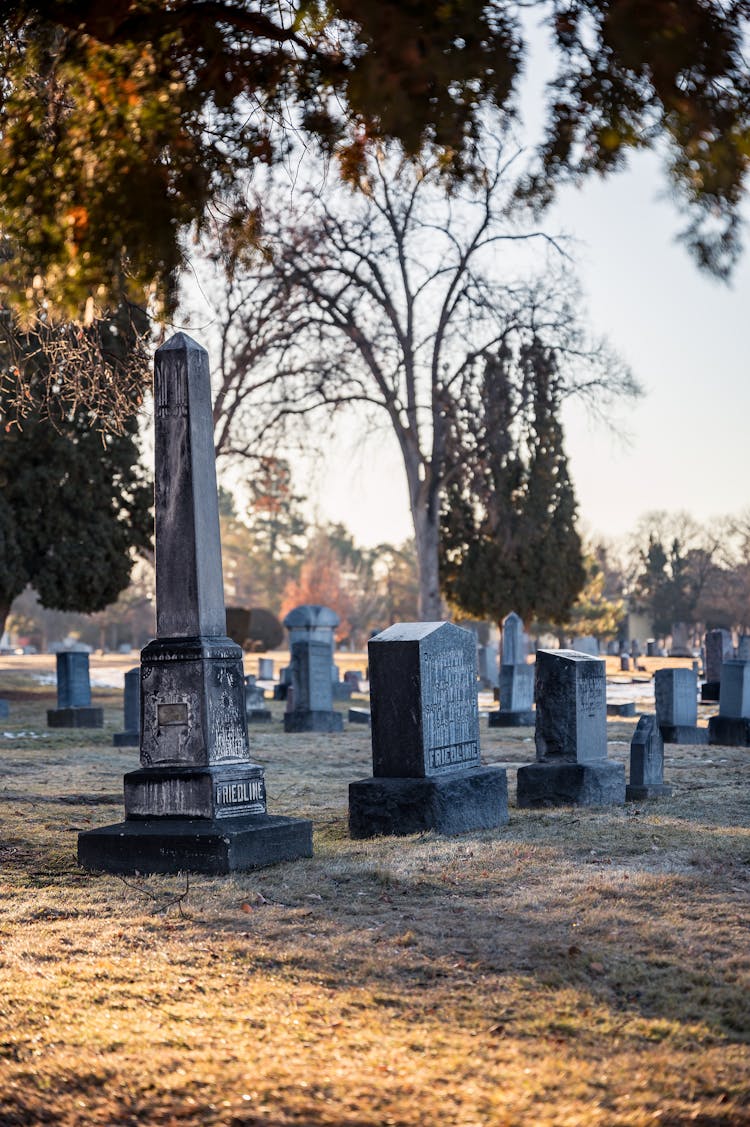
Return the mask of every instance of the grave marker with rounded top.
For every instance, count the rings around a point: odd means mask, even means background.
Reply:
[[[721,668],[719,715],[709,718],[708,735],[710,744],[741,747],[750,746],[750,663],[740,660],[725,661]]]
[[[697,675],[692,669],[682,668],[663,668],[655,671],[654,680],[655,710],[663,741],[669,743],[696,745],[708,743],[708,733],[706,729],[697,727]]]
[[[536,657],[536,762],[520,768],[517,775],[517,799],[519,807],[538,807],[570,804],[583,805],[623,804],[625,797],[625,775],[623,765],[607,759],[606,677],[604,660],[569,650],[552,651],[538,650]]]
[[[626,801],[639,801],[671,796],[672,787],[663,783],[663,743],[656,716],[646,713],[640,717],[631,741],[630,754],[630,773],[629,782],[626,788]]]
[[[57,700],[57,709],[47,711],[47,722],[49,727],[60,728],[103,728],[103,712],[101,708],[91,706],[91,695],[89,665],[89,654],[84,651],[61,651],[56,656]]]
[[[267,816],[263,768],[251,761],[246,724],[242,651],[226,634],[208,359],[206,351],[180,332],[156,351],[154,384],[157,637],[141,653],[141,769],[127,774],[124,779],[126,822],[79,834],[79,862],[86,868],[117,872],[176,872],[184,869],[218,874],[311,855],[311,823],[306,820]]]
[[[351,837],[364,838],[384,834],[407,834],[429,830],[452,835],[507,823],[507,781],[504,769],[481,766],[476,678],[476,645],[473,633],[445,622],[398,623],[368,641],[373,763],[373,777],[349,784],[349,822]]]

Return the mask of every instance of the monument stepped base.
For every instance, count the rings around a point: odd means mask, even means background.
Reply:
[[[140,747],[140,732],[134,731],[126,731],[113,734],[113,746],[118,747]]]
[[[660,725],[660,730],[663,742],[667,744],[700,745],[707,744],[709,740],[708,729],[690,725]]]
[[[103,728],[103,709],[98,707],[76,707],[70,708],[47,710],[47,725],[52,728]]]
[[[708,734],[708,742],[713,745],[718,745],[744,747],[750,746],[750,718],[736,718],[717,715],[709,719]]]
[[[625,772],[624,765],[605,759],[588,763],[563,762],[559,763],[543,762],[532,763],[519,768],[517,775],[517,805],[521,808],[528,808],[567,805],[591,806],[620,805],[625,803]]]
[[[335,711],[297,710],[284,713],[284,732],[322,732],[326,733],[343,731],[343,719],[341,714]]]
[[[523,711],[501,710],[491,711],[488,715],[488,728],[497,728],[527,726],[534,726],[536,714],[534,710]]]
[[[312,856],[312,824],[309,820],[279,816],[257,815],[249,818],[132,820],[80,833],[78,840],[78,863],[87,870],[123,874],[171,874],[186,871],[219,876],[235,871],[244,871]]]
[[[352,838],[360,839],[383,835],[404,835],[432,830],[447,835],[454,835],[477,830],[494,828],[508,822],[507,795],[507,777],[504,769],[496,767],[480,767],[462,771],[455,771],[444,775],[419,778],[371,777],[351,783],[349,787],[349,831]]]
[[[670,797],[673,793],[673,789],[671,785],[663,784],[656,784],[638,785],[628,784],[626,787],[626,801],[638,801],[651,800]]]

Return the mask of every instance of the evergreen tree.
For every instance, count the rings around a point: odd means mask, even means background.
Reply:
[[[555,352],[534,336],[514,355],[506,345],[486,361],[479,393],[467,406],[458,427],[454,427],[448,453],[448,484],[441,512],[441,576],[444,593],[454,607],[467,615],[499,621],[513,609],[527,622],[533,617],[559,622],[566,617],[585,581],[581,542],[575,526],[577,506],[568,470],[559,415],[561,389]]]
[[[35,333],[7,337],[0,350],[4,379],[0,393],[0,409],[4,426],[0,446],[0,629],[4,624],[13,600],[30,583],[36,590],[43,606],[56,610],[90,612],[102,610],[128,585],[135,550],[148,551],[152,535],[151,488],[139,463],[136,415],[127,417],[119,434],[102,428],[103,420],[91,409],[61,395],[51,400],[47,394],[50,378],[48,353],[41,349]],[[98,336],[97,345],[113,370],[131,361],[140,344],[125,309],[118,316],[87,331]],[[7,378],[20,351],[29,383],[26,411],[22,420],[6,421],[15,415],[11,378]]]

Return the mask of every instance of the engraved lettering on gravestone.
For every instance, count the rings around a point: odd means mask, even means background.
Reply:
[[[157,704],[157,722],[160,727],[168,725],[180,725],[187,726],[188,722],[188,707],[186,703],[175,703]]]
[[[266,807],[265,785],[261,778],[246,780],[230,781],[217,784],[215,792],[215,803],[217,817],[233,815],[240,813],[265,813]]]
[[[187,413],[187,370],[184,364],[170,366],[166,369],[157,367],[155,373],[156,412],[158,418],[176,417],[185,417]]]
[[[475,764],[479,762],[479,749],[474,719],[475,691],[471,678],[466,676],[466,661],[462,654],[445,654],[438,656],[423,654],[421,674],[422,686],[422,734],[428,769],[436,770],[447,769],[458,764]]]

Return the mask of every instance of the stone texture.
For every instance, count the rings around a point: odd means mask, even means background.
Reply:
[[[713,745],[718,745],[740,747],[750,747],[750,719],[728,717],[719,715],[710,718],[708,724],[708,742]]]
[[[89,663],[89,656],[87,652],[79,651],[59,652],[56,656],[57,709],[89,708],[91,704],[91,697]]]
[[[719,683],[721,676],[721,668],[725,661],[733,660],[734,652],[731,633],[725,629],[715,629],[706,632],[704,638],[705,660],[705,678],[707,682]]]
[[[267,658],[258,658],[258,679],[265,680],[274,680],[274,664],[273,659]]]
[[[351,783],[349,789],[349,831],[352,838],[358,839],[381,835],[400,835],[429,831],[452,835],[496,827],[508,821],[506,771],[497,767],[479,767],[445,775],[420,778],[396,778],[374,777]]]
[[[660,729],[664,743],[690,745],[702,745],[708,743],[708,729],[690,725],[660,725]]]
[[[519,769],[517,777],[517,803],[520,808],[534,808],[564,805],[598,806],[623,804],[625,800],[625,773],[623,765],[605,759],[597,762],[580,763],[570,762],[540,762],[529,764]]]
[[[507,666],[525,663],[526,655],[526,650],[524,642],[524,632],[522,619],[514,612],[510,612],[502,622],[501,664]]]
[[[247,675],[245,679],[245,708],[247,723],[253,723],[266,722],[272,720],[272,714],[265,704],[265,696],[263,690],[256,682],[256,678],[252,675]]]
[[[724,717],[735,718],[750,718],[750,663],[740,660],[731,660],[724,663],[721,668],[720,687],[720,705],[719,714]]]
[[[689,632],[688,625],[683,622],[679,622],[672,625],[672,643],[670,651],[670,655],[676,657],[688,657],[692,656],[692,649],[689,643]]]
[[[608,702],[606,706],[606,711],[608,716],[619,717],[632,717],[636,715],[635,702],[631,701],[629,702]]]
[[[600,646],[597,638],[593,636],[579,636],[574,639],[572,648],[574,652],[582,653],[594,657],[598,657],[600,653]]]
[[[664,742],[691,745],[705,744],[708,739],[707,729],[697,728],[697,677],[693,669],[658,669],[654,675],[654,685],[656,716]]]
[[[126,823],[79,835],[79,857],[88,867],[125,872],[139,871],[168,872],[194,868],[204,872],[222,872],[307,854],[311,824],[267,817],[263,769],[251,761],[247,733],[242,650],[226,634],[208,363],[206,351],[180,332],[156,351],[154,395],[155,419],[156,637],[141,653],[141,769],[124,776]],[[273,852],[276,839],[284,844],[278,857]]]
[[[348,710],[348,721],[351,723],[370,726],[371,722],[371,715],[369,710],[364,708],[357,708],[355,707]]]
[[[655,715],[641,715],[639,721],[631,741],[630,756],[630,777],[626,792],[626,800],[641,800],[670,796],[673,788],[664,784],[663,775],[663,740]]]

